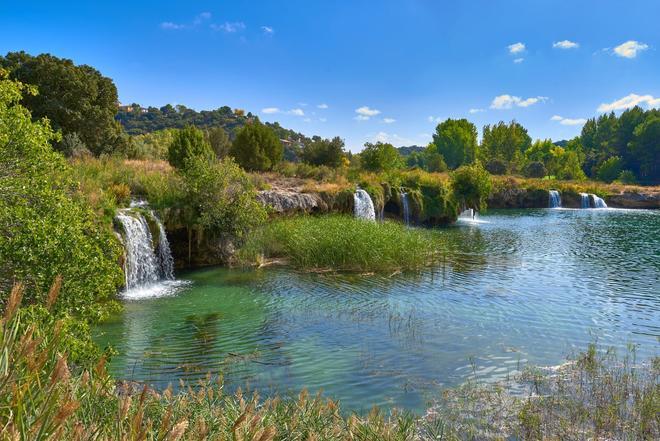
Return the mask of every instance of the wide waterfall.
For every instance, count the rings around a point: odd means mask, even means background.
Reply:
[[[174,263],[166,233],[164,227],[160,221],[152,212],[146,213],[158,228],[158,240],[155,245],[148,221],[141,212],[130,210],[121,210],[115,219],[122,225],[123,240],[126,256],[124,269],[126,282],[126,287],[128,291],[149,286],[161,280],[174,280]]]
[[[406,225],[410,225],[410,212],[408,195],[406,192],[402,192],[401,191],[400,196],[402,207],[403,215],[403,219]]]
[[[583,209],[587,209],[591,207],[590,202],[589,194],[585,193],[580,193],[581,199],[581,208]]]
[[[591,194],[592,199],[593,197],[594,204],[594,208],[606,208],[608,207],[604,200],[596,195],[595,194]]]
[[[366,191],[358,188],[354,194],[354,213],[356,218],[370,220],[375,221],[375,211],[373,203],[371,198]]]
[[[554,190],[550,190],[549,193],[549,208],[557,208],[561,207],[561,199],[560,194],[558,191]]]

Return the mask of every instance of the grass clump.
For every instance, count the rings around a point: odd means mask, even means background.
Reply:
[[[238,253],[238,261],[243,264],[261,264],[266,259],[284,259],[297,268],[312,270],[326,270],[368,272],[385,272],[415,270],[432,263],[441,241],[438,232],[407,228],[399,223],[386,221],[382,223],[371,222],[343,215],[334,215],[321,217],[298,217],[275,220],[254,233]]]

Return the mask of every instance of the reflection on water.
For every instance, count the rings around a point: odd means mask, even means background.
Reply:
[[[256,388],[263,393],[296,391],[305,386],[342,400],[346,407],[361,411],[376,405],[420,410],[442,387],[457,385],[474,375],[482,379],[502,378],[527,362],[546,365],[559,364],[568,353],[582,349],[595,338],[602,344],[623,347],[628,343],[637,343],[640,357],[657,355],[660,326],[660,212],[617,210],[529,210],[523,211],[494,211],[481,217],[488,223],[455,226],[441,231],[447,251],[436,267],[417,275],[379,276],[301,274],[286,270],[248,271],[209,269],[183,275],[193,283],[174,296],[128,301],[122,314],[99,330],[98,341],[120,350],[109,367],[119,377],[147,381],[160,388],[183,379],[196,379],[210,372],[223,372],[229,385]]]

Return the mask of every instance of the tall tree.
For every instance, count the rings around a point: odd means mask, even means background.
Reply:
[[[280,162],[283,156],[283,146],[273,130],[257,121],[246,125],[238,132],[231,149],[231,154],[242,167],[248,170],[252,170],[263,171],[272,169],[276,164]]]
[[[229,155],[231,147],[231,142],[225,130],[221,127],[213,127],[205,131],[205,135],[207,140],[215,154],[218,159],[221,159]]]
[[[484,126],[481,148],[481,152],[482,158],[486,161],[496,159],[510,163],[519,163],[523,154],[531,145],[531,139],[526,129],[520,124],[514,120],[507,124],[501,120],[498,124],[492,126],[488,125]]]
[[[436,127],[436,132],[433,136],[433,143],[438,153],[442,155],[448,168],[454,169],[464,164],[469,164],[475,161],[477,150],[477,130],[474,124],[465,119],[447,119]]]
[[[311,142],[305,143],[301,152],[301,159],[308,164],[317,165],[323,165],[334,168],[340,167],[345,154],[344,149],[344,142],[340,137],[336,137],[331,140],[314,136]]]
[[[202,131],[192,126],[189,126],[176,132],[170,145],[168,151],[168,160],[171,165],[179,169],[184,169],[188,164],[191,159],[196,159],[200,158],[209,162],[216,156],[206,140]]]
[[[377,142],[375,143],[365,143],[365,147],[360,154],[361,167],[366,170],[377,172],[393,170],[402,167],[403,161],[398,151],[393,145],[388,143]]]
[[[123,147],[128,141],[121,127],[114,119],[118,106],[117,90],[112,80],[103,76],[98,70],[86,65],[75,65],[71,60],[58,58],[48,54],[32,56],[24,52],[11,52],[0,58],[0,66],[8,70],[11,78],[37,87],[39,94],[23,96],[22,104],[31,111],[33,118],[38,119],[47,117],[55,130],[61,130],[64,135],[75,133],[91,152],[96,154],[110,152],[119,147]]]
[[[643,123],[637,126],[634,131],[634,138],[631,143],[631,152],[635,155],[639,162],[639,176],[640,180],[650,183],[656,183],[660,182],[660,112],[649,114]]]

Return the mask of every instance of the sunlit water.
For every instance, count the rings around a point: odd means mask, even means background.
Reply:
[[[639,358],[658,355],[660,328],[660,211],[548,209],[483,213],[479,224],[464,223],[442,230],[449,251],[442,265],[416,276],[398,275],[392,277],[303,274],[287,270],[244,271],[221,269],[207,269],[179,275],[191,283],[164,297],[127,301],[122,315],[99,329],[98,342],[113,345],[120,353],[110,363],[111,372],[121,378],[146,381],[157,387],[222,371],[229,387],[246,386],[266,394],[275,390],[284,394],[306,387],[341,400],[345,408],[364,411],[375,405],[421,411],[444,387],[458,385],[474,375],[483,380],[502,378],[529,362],[541,365],[555,365],[593,341],[623,349],[629,343],[636,344]]]

